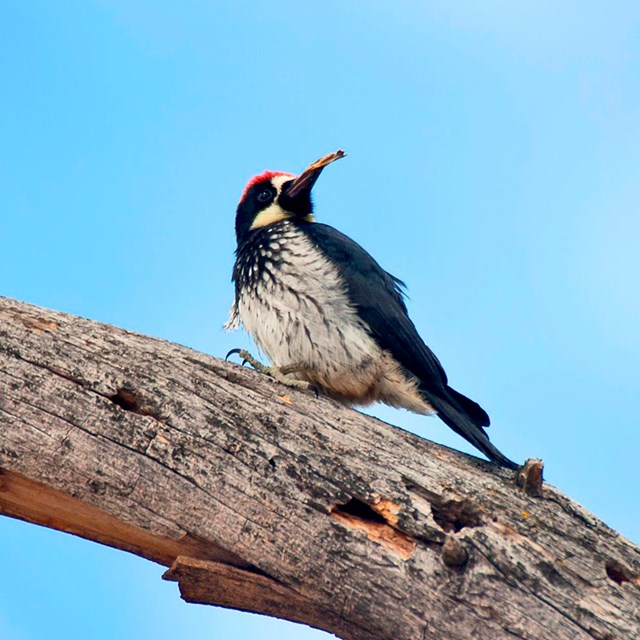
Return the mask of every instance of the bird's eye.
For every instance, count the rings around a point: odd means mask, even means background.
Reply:
[[[258,201],[262,202],[266,202],[270,201],[272,197],[272,193],[270,189],[265,189],[259,193],[257,197]]]

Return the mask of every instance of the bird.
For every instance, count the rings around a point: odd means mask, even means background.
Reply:
[[[236,211],[235,228],[237,245],[232,275],[236,293],[226,328],[232,329],[242,325],[273,364],[265,366],[245,350],[232,349],[227,356],[237,353],[253,366],[289,386],[312,389],[345,405],[364,406],[377,402],[425,415],[435,414],[448,426],[498,465],[512,469],[520,467],[492,445],[485,430],[491,423],[487,412],[477,403],[451,387],[444,369],[437,357],[420,336],[408,313],[403,282],[383,269],[363,247],[333,227],[316,221],[311,192],[323,168],[346,155],[339,150],[315,161],[299,175],[278,171],[266,171],[251,178],[244,188]]]

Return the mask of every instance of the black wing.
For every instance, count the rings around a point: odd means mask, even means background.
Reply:
[[[347,283],[348,295],[380,346],[390,352],[398,362],[421,381],[425,387],[436,392],[447,387],[447,376],[439,360],[423,341],[409,317],[403,297],[404,283],[382,269],[378,263],[358,244],[332,227],[317,222],[304,225],[304,231],[314,243],[337,267]]]
[[[421,391],[444,400],[467,416],[473,424],[481,428],[489,426],[490,422],[489,416],[479,404],[448,386],[447,376],[439,360],[421,338],[409,316],[403,297],[404,283],[384,270],[369,253],[353,240],[332,227],[321,223],[308,223],[303,226],[310,239],[339,269],[347,284],[349,296],[379,345],[390,352],[405,369],[419,379]]]

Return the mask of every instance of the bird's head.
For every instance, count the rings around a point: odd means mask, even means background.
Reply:
[[[250,232],[289,218],[296,218],[313,222],[313,206],[311,198],[311,191],[317,179],[325,166],[346,155],[341,149],[313,163],[298,176],[278,171],[266,171],[253,177],[246,185],[237,208],[236,219],[236,234],[239,244]]]

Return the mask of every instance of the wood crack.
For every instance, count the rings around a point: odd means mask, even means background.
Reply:
[[[471,543],[479,554],[483,556],[484,560],[496,569],[513,588],[522,589],[526,590],[530,595],[555,611],[560,616],[574,627],[587,634],[586,636],[581,636],[577,635],[571,636],[577,639],[581,637],[592,638],[595,640],[606,640],[602,637],[591,633],[592,629],[582,624],[572,616],[572,609],[565,609],[559,606],[555,603],[546,599],[541,593],[534,590],[524,582],[514,580],[504,569],[499,563],[495,562],[493,558],[488,555],[477,545],[471,539]],[[553,635],[554,629],[548,627],[548,633]]]

